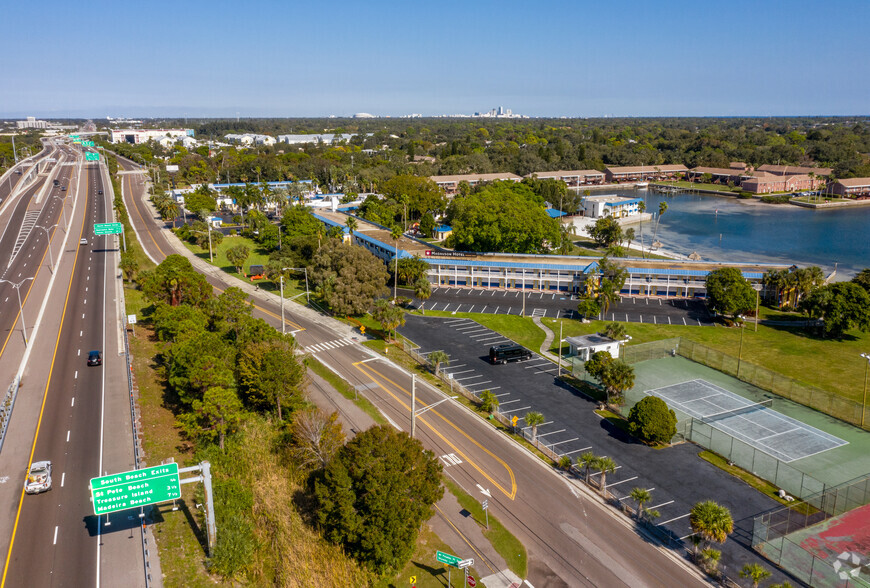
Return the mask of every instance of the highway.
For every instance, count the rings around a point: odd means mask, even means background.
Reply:
[[[117,323],[112,293],[107,299],[107,288],[112,286],[116,263],[114,237],[94,236],[91,226],[96,222],[111,222],[110,191],[105,189],[98,165],[89,164],[82,167],[79,198],[78,215],[64,253],[64,281],[57,280],[53,294],[59,305],[48,310],[57,314],[58,328],[40,336],[40,349],[29,360],[44,376],[44,388],[28,391],[31,396],[18,402],[38,401],[30,455],[22,459],[21,472],[29,462],[47,459],[53,463],[52,491],[34,496],[24,495],[22,488],[16,507],[2,586],[98,586],[106,571],[101,569],[101,549],[114,549],[114,541],[104,535],[106,527],[94,517],[88,490],[89,479],[107,470],[118,471],[125,469],[116,463],[107,463],[106,454],[111,454],[115,462],[126,463],[115,454],[132,454],[132,442],[123,447],[124,427],[113,418],[114,426],[106,428],[107,406],[113,396],[126,401],[126,387],[112,386],[126,370],[123,358],[117,355],[117,336],[111,331]],[[123,569],[131,568],[139,580],[123,585],[142,584],[142,567],[137,562],[136,545],[131,543],[124,560]],[[104,359],[102,366],[88,367],[86,361],[89,350],[102,350]],[[14,421],[28,416],[24,406],[20,415],[17,405]],[[107,347],[107,340],[112,340],[114,349]],[[114,371],[114,379],[106,377]],[[79,244],[84,237],[88,244]]]
[[[470,494],[482,500],[481,487],[490,493],[490,513],[499,518],[525,545],[529,553],[529,581],[537,588],[553,586],[701,586],[704,581],[673,555],[640,536],[626,519],[617,516],[584,489],[569,482],[459,404],[447,402],[417,419],[417,437],[445,463],[445,472]],[[287,304],[288,326],[302,348],[317,344],[322,350],[315,355],[368,397],[396,427],[410,431],[411,376],[408,372],[382,359],[361,345],[348,344],[353,338],[348,327],[303,307]],[[156,262],[185,248],[168,240],[162,222],[147,205],[142,174],[123,174],[124,194],[130,218],[148,255]],[[240,282],[197,259],[195,265],[219,291],[235,284],[250,294],[255,304],[255,313],[280,329],[280,308],[274,296],[256,290],[249,284]],[[444,398],[428,385],[418,382],[416,389],[418,408]],[[123,170],[134,171],[138,166],[119,158]]]

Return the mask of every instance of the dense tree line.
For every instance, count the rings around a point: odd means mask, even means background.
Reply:
[[[422,176],[470,173],[509,172],[520,174],[560,169],[602,169],[609,165],[655,165],[681,163],[689,167],[703,166],[728,167],[730,161],[742,161],[756,167],[765,164],[832,166],[837,177],[870,176],[870,121],[865,117],[797,118],[666,118],[644,119],[533,119],[511,120],[455,119],[275,119],[211,120],[191,123],[199,139],[220,140],[230,132],[285,133],[354,133],[353,139],[338,145],[319,144],[258,146],[246,149],[197,147],[194,151],[179,146],[166,150],[153,144],[116,147],[122,154],[135,153],[149,160],[156,155],[180,166],[179,179],[186,182],[279,180],[296,178],[314,180],[326,190],[340,189],[346,192],[382,191],[385,183],[398,174]],[[156,126],[184,126],[184,120],[153,121]],[[421,155],[431,157],[434,161],[420,159]]]

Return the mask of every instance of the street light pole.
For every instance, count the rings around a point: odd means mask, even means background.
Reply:
[[[51,227],[47,228],[43,226],[37,225],[33,227],[38,228],[45,230],[47,241],[47,247],[49,254],[50,260],[50,264],[49,269],[53,275],[54,271],[53,267],[54,265],[53,259],[53,255],[51,249],[51,241],[49,233],[49,228],[54,228],[58,226],[58,224],[56,224]]]
[[[865,422],[865,417],[867,400],[868,384],[868,371],[870,371],[870,354],[866,353],[861,353],[860,356],[868,361],[865,366],[865,372],[864,385],[863,396],[862,411],[861,426],[863,429]]]
[[[23,313],[23,307],[20,295],[20,289],[21,285],[28,280],[33,280],[33,277],[29,277],[24,279],[16,284],[8,280],[0,279],[0,282],[5,282],[11,284],[16,291],[19,304],[19,314],[21,319],[23,338],[24,336],[25,347],[29,347],[29,342],[27,337],[25,321]]]
[[[557,358],[558,356],[557,378],[561,376],[561,360],[562,354],[563,332],[563,323],[564,322],[560,321],[559,349]]]

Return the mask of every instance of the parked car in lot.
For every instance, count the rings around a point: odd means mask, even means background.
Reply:
[[[531,359],[532,355],[531,351],[517,344],[504,344],[491,347],[489,352],[490,362],[493,364],[504,364],[510,361],[521,361]]]
[[[52,484],[51,475],[52,465],[50,461],[39,461],[32,464],[28,471],[25,486],[25,493],[30,494],[36,494],[50,490]]]
[[[97,350],[93,350],[88,353],[87,366],[98,366],[102,364],[102,356],[101,351]]]

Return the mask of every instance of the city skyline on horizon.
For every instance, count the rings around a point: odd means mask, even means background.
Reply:
[[[811,1],[756,3],[738,0],[729,5],[729,13],[747,18],[721,22],[714,9],[699,10],[693,2],[674,0],[664,7],[628,0],[615,7],[556,1],[533,7],[515,1],[464,3],[448,0],[434,10],[381,0],[361,6],[342,0],[325,7],[253,1],[242,6],[156,1],[145,10],[128,4],[93,4],[74,6],[51,0],[38,6],[18,4],[5,9],[10,22],[42,22],[46,13],[63,26],[59,42],[34,43],[29,27],[10,27],[6,82],[0,90],[0,118],[78,118],[180,118],[280,118],[346,117],[359,112],[396,118],[418,112],[425,117],[472,113],[502,106],[532,118],[848,116],[868,114],[866,95],[870,94],[870,39],[861,28],[870,20],[870,4],[857,0],[842,0],[828,4]]]

